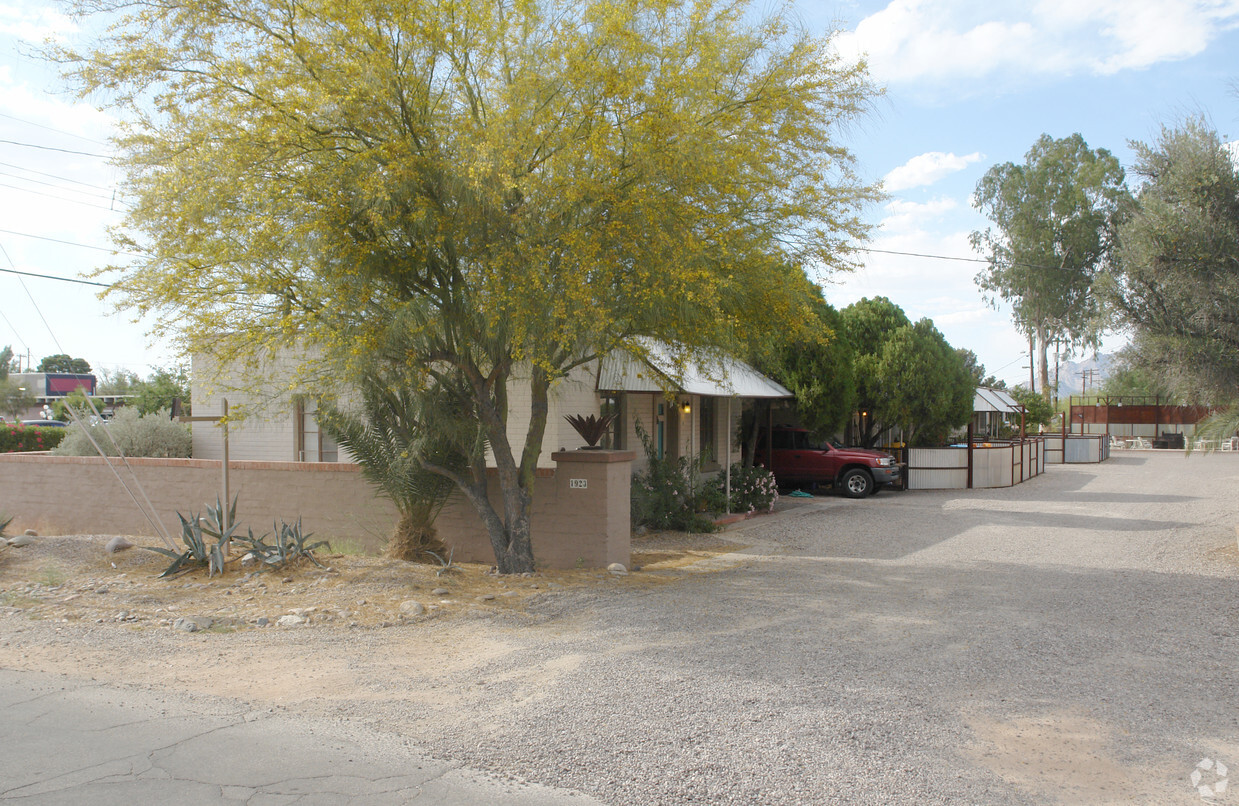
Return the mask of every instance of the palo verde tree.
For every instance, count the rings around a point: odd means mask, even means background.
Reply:
[[[999,298],[1011,304],[1015,323],[1033,341],[1038,357],[1039,381],[1043,396],[1050,397],[1047,351],[1050,343],[1058,340],[1072,347],[1097,344],[1102,324],[1101,310],[1093,282],[1109,263],[1115,228],[1128,197],[1121,163],[1105,149],[1090,149],[1079,133],[1060,140],[1043,134],[1027,153],[1022,166],[1009,162],[991,167],[976,186],[972,204],[995,224],[995,228],[971,233],[972,248],[986,254],[989,264],[975,279],[990,303],[996,305]]]
[[[484,463],[472,462],[465,473],[423,462],[455,483],[486,525],[501,573],[531,571],[530,503],[552,387],[576,366],[642,335],[688,346],[732,346],[746,330],[807,322],[802,299],[776,269],[789,263],[827,272],[850,265],[850,244],[865,233],[857,211],[874,193],[851,173],[851,156],[836,140],[839,128],[863,111],[873,92],[862,65],[843,63],[828,42],[795,27],[789,7],[761,19],[745,0],[574,2],[563,0],[449,0],[395,5],[368,0],[83,2],[110,14],[111,33],[82,51],[59,54],[85,93],[110,96],[127,127],[118,143],[132,204],[120,243],[139,258],[118,270],[113,292],[121,303],[154,316],[156,332],[176,337],[184,349],[234,358],[302,344],[345,364],[361,366],[396,321],[408,322],[420,347],[403,358],[418,390],[460,390],[453,404],[481,427],[502,496],[491,505]],[[530,416],[509,434],[510,401],[520,399]]]
[[[1132,143],[1136,156],[1135,173],[1142,178],[1134,213],[1120,229],[1120,264],[1109,302],[1134,337],[1127,363],[1149,373],[1156,385],[1187,401],[1229,407],[1205,432],[1215,436],[1231,436],[1239,427],[1239,173],[1234,154],[1204,120],[1194,117],[1176,128],[1164,127],[1154,144]]]

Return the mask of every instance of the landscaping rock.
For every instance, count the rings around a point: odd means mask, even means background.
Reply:
[[[36,537],[38,536],[37,532],[33,529],[27,529],[24,531],[24,535],[30,537]]]
[[[425,614],[425,608],[420,602],[412,600],[408,600],[401,603],[399,607],[400,613],[405,616],[419,616]]]
[[[172,626],[174,630],[189,632],[196,632],[202,630],[208,629],[213,623],[211,619],[206,617],[197,616],[193,617],[180,617],[175,620]]]
[[[296,626],[305,624],[309,621],[305,616],[291,614],[280,617],[277,622],[277,626],[285,627]]]
[[[261,627],[265,627],[270,624],[270,620],[267,616],[263,616],[258,618],[255,622],[256,626]]]
[[[618,576],[624,576],[629,573],[627,568],[621,563],[616,562],[609,565],[606,569],[612,574]]]
[[[106,554],[114,554],[134,547],[135,545],[123,536],[115,536],[108,541],[105,547]]]
[[[8,545],[11,547],[21,547],[28,546],[34,543],[36,536],[28,532],[27,534],[16,536],[8,540]]]
[[[439,587],[434,589],[431,591],[432,595],[439,596],[443,596],[447,595],[451,592],[447,589]]]
[[[483,594],[477,598],[481,601],[491,601],[496,598],[495,594]]]

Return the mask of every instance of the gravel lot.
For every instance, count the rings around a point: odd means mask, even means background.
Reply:
[[[1052,467],[1044,476],[1007,491],[883,493],[859,503],[835,497],[792,503],[777,517],[753,519],[724,535],[751,547],[702,561],[677,578],[600,580],[596,589],[551,591],[529,599],[525,608],[381,629],[320,628],[208,634],[33,621],[16,612],[0,617],[0,667],[61,672],[142,687],[206,692],[392,732],[443,757],[541,783],[582,790],[609,804],[1200,803],[1188,776],[1203,757],[1239,766],[1239,551],[1239,455],[1184,456],[1174,452],[1119,452],[1104,465]]]

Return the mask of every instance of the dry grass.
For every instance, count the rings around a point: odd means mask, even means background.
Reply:
[[[109,536],[84,535],[39,537],[32,546],[4,549],[0,559],[0,606],[23,609],[31,618],[160,627],[183,615],[207,616],[225,625],[250,625],[263,616],[273,619],[296,610],[310,614],[312,623],[343,623],[372,627],[401,621],[400,604],[412,599],[425,605],[428,613],[418,618],[448,618],[497,609],[520,615],[531,598],[555,591],[617,585],[655,584],[680,578],[677,571],[701,559],[736,550],[736,545],[712,535],[684,535],[668,533],[634,538],[633,564],[644,571],[619,578],[599,569],[544,571],[528,577],[493,575],[485,564],[460,563],[448,568],[350,552],[318,554],[325,569],[306,562],[258,572],[243,567],[235,556],[222,576],[209,577],[205,569],[196,569],[167,580],[156,578],[169,562],[164,556],[136,548],[110,556],[103,550]]]

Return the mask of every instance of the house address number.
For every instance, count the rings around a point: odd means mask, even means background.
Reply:
[[[588,480],[583,478],[569,478],[569,485],[570,489],[588,489]]]

